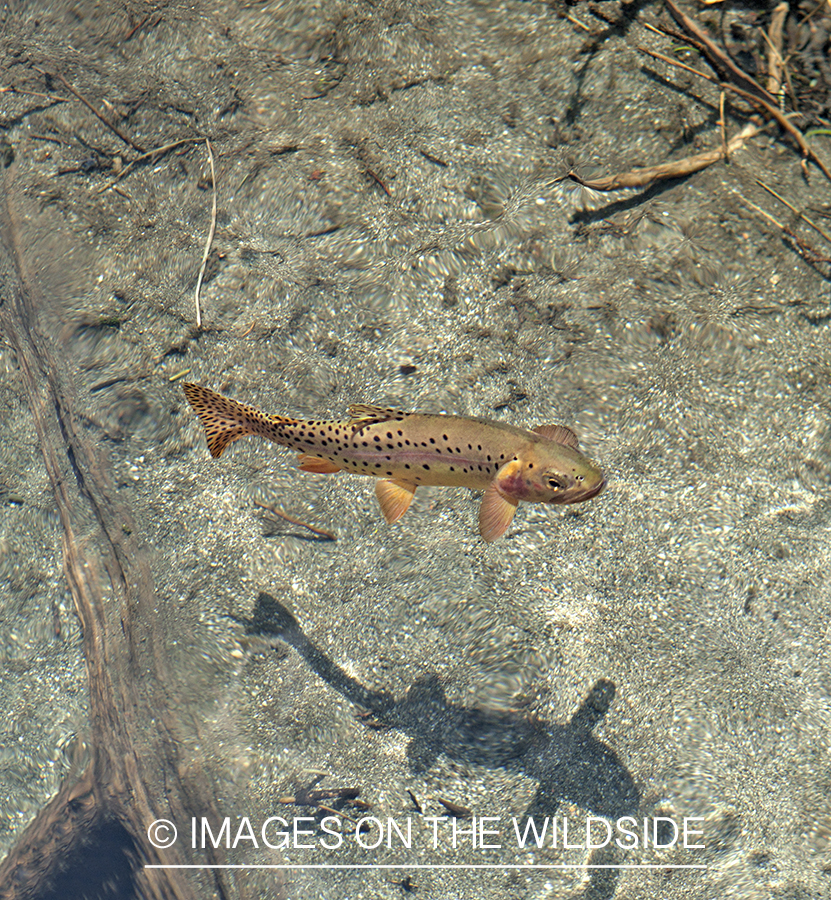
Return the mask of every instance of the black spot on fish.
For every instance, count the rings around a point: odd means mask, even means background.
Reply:
[[[444,441],[449,441],[449,439],[448,435],[444,434],[442,436]]]
[[[379,435],[375,435],[377,436],[374,436],[374,441],[376,442],[380,442],[381,439]]]
[[[382,467],[380,462],[377,463],[375,463],[375,467],[378,468]]]
[[[403,432],[402,430],[398,430],[397,433],[399,437],[401,437],[403,436]]]
[[[468,450],[472,450],[472,445],[470,444],[468,444]]]
[[[386,435],[388,439],[392,439],[393,435],[392,432],[387,432],[387,435]]]
[[[404,442],[406,446],[410,446],[410,442],[409,440],[405,440],[405,442]]]
[[[404,447],[403,446],[403,444],[400,440],[397,445],[400,448]]]
[[[406,464],[404,465],[405,469],[410,469],[410,464]]]
[[[450,472],[454,472],[455,470],[453,466],[450,466],[449,469]]]
[[[533,464],[531,463],[530,462],[528,466],[529,470],[532,469],[533,469]]]
[[[368,442],[364,441],[363,440],[362,445],[363,447],[367,447],[368,446]]]
[[[429,465],[425,464],[423,464],[422,467],[423,469],[428,470],[430,469]]]
[[[431,437],[429,440],[430,444],[435,444],[435,439]]]
[[[489,462],[491,461],[491,457],[489,454],[487,457],[487,461]]]
[[[387,471],[386,474],[387,476],[391,476],[392,474],[392,472],[391,471]]]

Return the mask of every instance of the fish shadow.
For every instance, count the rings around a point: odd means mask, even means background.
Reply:
[[[346,673],[306,638],[296,619],[275,597],[261,592],[250,618],[231,617],[245,626],[246,633],[278,638],[292,647],[303,657],[313,671],[345,698],[370,712],[378,724],[405,732],[411,738],[407,753],[411,766],[416,772],[428,769],[441,753],[462,763],[519,772],[537,781],[537,792],[525,814],[537,816],[553,815],[562,802],[571,802],[595,815],[611,819],[637,815],[641,797],[632,777],[613,750],[593,736],[592,731],[603,718],[615,697],[615,684],[603,678],[596,683],[569,722],[563,725],[504,711],[464,707],[448,702],[439,679],[433,675],[416,680],[399,700],[385,691],[371,690]]]

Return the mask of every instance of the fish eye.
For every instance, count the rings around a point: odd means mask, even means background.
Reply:
[[[581,482],[584,480],[584,476],[583,475],[579,475],[577,476],[576,477],[576,481]]]
[[[564,486],[562,482],[558,479],[554,477],[549,476],[547,480],[549,488],[553,490],[561,490]]]

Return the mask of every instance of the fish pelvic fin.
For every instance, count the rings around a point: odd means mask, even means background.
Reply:
[[[229,444],[247,435],[258,434],[280,444],[290,444],[288,429],[299,423],[294,419],[266,415],[256,408],[223,396],[201,385],[184,382],[183,387],[187,400],[197,414],[205,430],[209,450],[213,458],[219,458]]]
[[[399,520],[405,513],[409,507],[417,487],[415,483],[394,479],[383,479],[376,483],[376,496],[387,524],[391,524]]]
[[[480,508],[479,521],[480,536],[487,542],[491,542],[502,536],[510,525],[514,517],[519,501],[501,492],[495,480],[485,492]]]
[[[301,453],[298,457],[298,465],[299,469],[306,472],[322,474],[333,474],[341,471],[341,467],[327,459],[320,457]]]

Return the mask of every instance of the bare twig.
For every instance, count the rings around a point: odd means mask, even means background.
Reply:
[[[816,164],[827,178],[831,181],[831,171],[814,152],[810,147],[802,133],[787,117],[778,107],[763,100],[753,94],[731,85],[724,86],[750,101],[764,108],[771,118],[775,119],[779,125],[793,137],[802,152],[804,157],[809,158]]]
[[[831,235],[818,225],[811,219],[794,206],[780,194],[760,179],[756,179],[757,183],[816,231],[827,241],[831,244]]]
[[[145,152],[145,148],[137,144],[131,137],[110,121],[88,100],[67,81],[60,73],[56,73],[52,76],[44,70],[35,67],[38,72],[49,77],[55,77],[81,102],[108,128],[114,133],[124,142],[140,153]]]
[[[337,539],[336,535],[326,530],[309,524],[286,513],[277,507],[254,500],[254,505],[264,510],[293,524],[298,525],[327,540],[336,541]]]
[[[723,51],[695,21],[686,16],[672,0],[665,0],[665,4],[675,20],[684,30],[704,47],[706,58],[716,71],[728,75],[731,81],[742,86],[742,89],[768,103],[775,103],[775,98],[770,94],[734,63],[730,57]]]
[[[719,83],[722,88],[730,91],[759,106],[787,132],[793,137],[805,157],[811,159],[831,181],[831,172],[813,151],[808,144],[804,136],[788,118],[774,103],[769,103],[756,93],[752,93],[727,82],[720,82],[712,76],[670,58],[666,56],[643,47],[637,47],[640,51],[676,67],[681,68],[714,83]]]
[[[789,10],[788,2],[782,2],[773,10],[768,34],[764,35],[768,44],[768,70],[767,91],[774,96],[779,96],[782,84],[782,75],[784,64],[782,55],[783,25]]]
[[[720,114],[719,119],[721,134],[723,155],[724,159],[729,161],[729,153],[727,137],[727,126],[725,114],[725,92],[722,90],[720,94],[719,110]]]
[[[196,322],[197,328],[201,328],[200,292],[216,228],[217,208],[217,194],[214,163],[214,159],[210,142],[207,138],[206,145],[210,164],[212,188],[212,211],[210,228],[198,277],[195,292]]]
[[[826,256],[820,253],[786,225],[755,204],[738,191],[733,192],[749,207],[776,227],[795,244],[799,251],[811,264],[816,265],[821,263],[828,264],[831,260]],[[762,185],[765,189],[770,190],[767,186]]]
[[[570,179],[590,189],[598,191],[610,191],[625,188],[644,187],[657,180],[680,177],[691,174],[728,157],[742,147],[745,142],[764,129],[760,126],[750,123],[728,142],[715,149],[676,161],[632,170],[621,174],[600,179],[588,181],[582,179],[572,171],[567,175]]]
[[[128,175],[137,164],[147,159],[158,156],[186,143],[197,142],[202,138],[185,138],[143,153],[128,164],[113,181],[101,188],[97,193],[102,193],[113,188],[119,181]]]
[[[17,88],[13,86],[4,86],[0,88],[0,94],[11,93],[23,96],[32,96],[42,98],[54,102],[71,102],[65,97],[46,93],[23,90]]]
[[[385,182],[370,168],[365,166],[365,171],[380,188],[384,191],[387,196],[391,196],[391,192],[389,188]]]

